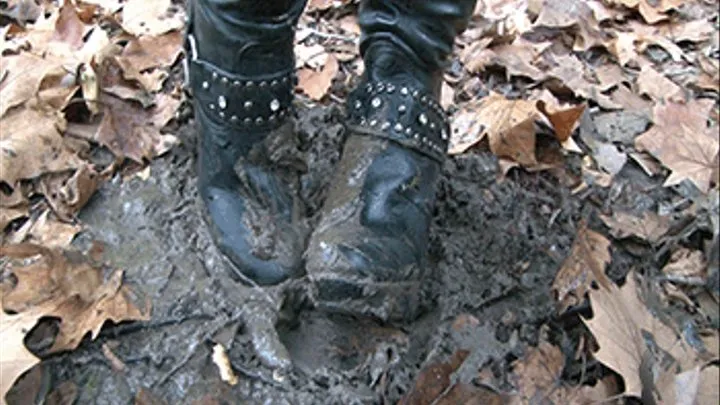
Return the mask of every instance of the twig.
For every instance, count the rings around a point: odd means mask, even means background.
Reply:
[[[338,40],[350,43],[355,43],[353,44],[359,43],[359,38],[342,35],[338,34],[326,33],[318,30],[314,28],[307,27],[306,29],[311,33],[309,34],[325,39],[334,40]]]

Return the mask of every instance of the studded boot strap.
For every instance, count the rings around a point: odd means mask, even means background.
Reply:
[[[424,154],[438,161],[443,161],[448,145],[450,127],[448,117],[432,95],[410,87],[381,82],[369,82],[359,86],[348,98],[347,112],[348,116],[348,127],[356,133],[388,139]]]

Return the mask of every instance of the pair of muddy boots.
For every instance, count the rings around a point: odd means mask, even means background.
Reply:
[[[245,0],[191,0],[187,41],[190,82],[200,134],[198,185],[214,239],[239,276],[263,285],[276,284],[307,271],[316,305],[322,309],[368,315],[385,320],[407,320],[416,316],[421,284],[424,273],[435,187],[449,138],[449,123],[438,102],[444,61],[450,53],[456,35],[466,27],[476,0],[403,1],[399,0],[362,0],[358,19],[363,32],[360,48],[366,67],[363,78],[346,102],[348,138],[318,225],[309,236],[298,225],[303,214],[297,201],[297,168],[283,157],[293,148],[294,39],[295,26],[304,7],[305,0],[279,0],[264,2]]]

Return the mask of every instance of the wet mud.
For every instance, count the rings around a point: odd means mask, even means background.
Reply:
[[[454,378],[471,381],[478,377],[478,370],[487,365],[498,376],[505,374],[511,362],[537,343],[542,334],[571,355],[579,339],[568,336],[579,331],[578,308],[562,319],[555,318],[555,300],[550,288],[556,272],[567,255],[581,220],[597,224],[595,214],[606,207],[609,191],[592,189],[575,196],[551,174],[514,172],[498,182],[497,159],[485,150],[447,159],[438,189],[429,254],[433,269],[424,287],[426,305],[422,317],[406,325],[383,325],[370,320],[320,313],[305,303],[279,318],[278,329],[294,363],[290,371],[279,373],[265,367],[256,354],[240,313],[253,310],[254,293],[230,278],[199,214],[195,177],[195,134],[191,121],[176,128],[182,144],[151,164],[149,179],[119,177],[103,186],[80,216],[87,227],[75,243],[82,248],[97,240],[104,244],[104,261],[126,271],[126,282],[153,301],[152,319],[145,323],[130,323],[106,327],[96,341],[86,340],[78,350],[45,359],[50,391],[71,380],[78,388],[77,404],[132,404],[142,388],[170,404],[393,404],[410,389],[423,366],[448,357],[461,348],[471,353]],[[302,191],[312,226],[341,151],[344,133],[337,107],[300,108],[297,128],[308,172],[301,177]],[[211,359],[214,342],[224,344],[240,381],[234,387],[224,383]],[[609,273],[619,279],[647,253],[616,252]],[[615,203],[630,207],[653,203],[653,193],[635,193],[626,189]],[[600,366],[585,363],[584,378],[590,379],[602,372]],[[563,377],[576,382],[582,370],[569,364]],[[120,371],[104,353],[108,348],[125,366]],[[620,177],[617,183],[641,187]],[[303,279],[295,286],[301,295]]]

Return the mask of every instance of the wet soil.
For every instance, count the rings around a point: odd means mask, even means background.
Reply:
[[[77,404],[131,404],[143,388],[170,404],[212,403],[305,404],[372,404],[395,403],[410,389],[423,365],[446,358],[461,347],[472,353],[455,377],[469,381],[477,377],[479,368],[489,365],[498,377],[542,335],[564,348],[570,362],[563,377],[569,382],[592,379],[605,372],[597,363],[579,364],[573,357],[581,327],[577,314],[589,311],[583,306],[558,319],[551,287],[555,274],[568,253],[580,221],[587,220],[600,229],[595,215],[609,205],[646,208],[668,198],[668,192],[629,163],[610,191],[592,187],[576,196],[549,173],[528,174],[518,171],[498,182],[497,158],[482,150],[448,159],[438,188],[429,255],[434,269],[424,288],[430,302],[420,318],[406,325],[383,325],[370,320],[322,314],[307,305],[277,326],[293,360],[293,370],[280,374],[260,365],[238,312],[250,303],[247,288],[231,280],[199,214],[195,178],[195,134],[191,122],[176,129],[183,144],[152,163],[148,180],[117,178],[103,186],[80,216],[87,229],[76,241],[81,248],[94,240],[105,244],[104,259],[114,267],[125,269],[127,283],[153,300],[151,321],[108,326],[95,341],[86,340],[77,351],[48,358],[42,363],[50,376],[51,390],[70,380],[78,386]],[[327,183],[340,156],[344,133],[337,107],[300,108],[297,126],[308,171],[302,178],[302,193],[312,219],[321,205]],[[652,262],[651,251],[639,247],[631,252],[615,248],[609,274],[618,280],[631,268]],[[223,383],[211,359],[213,342],[224,343],[240,380],[236,386]],[[103,352],[104,345],[126,366],[119,372]]]

